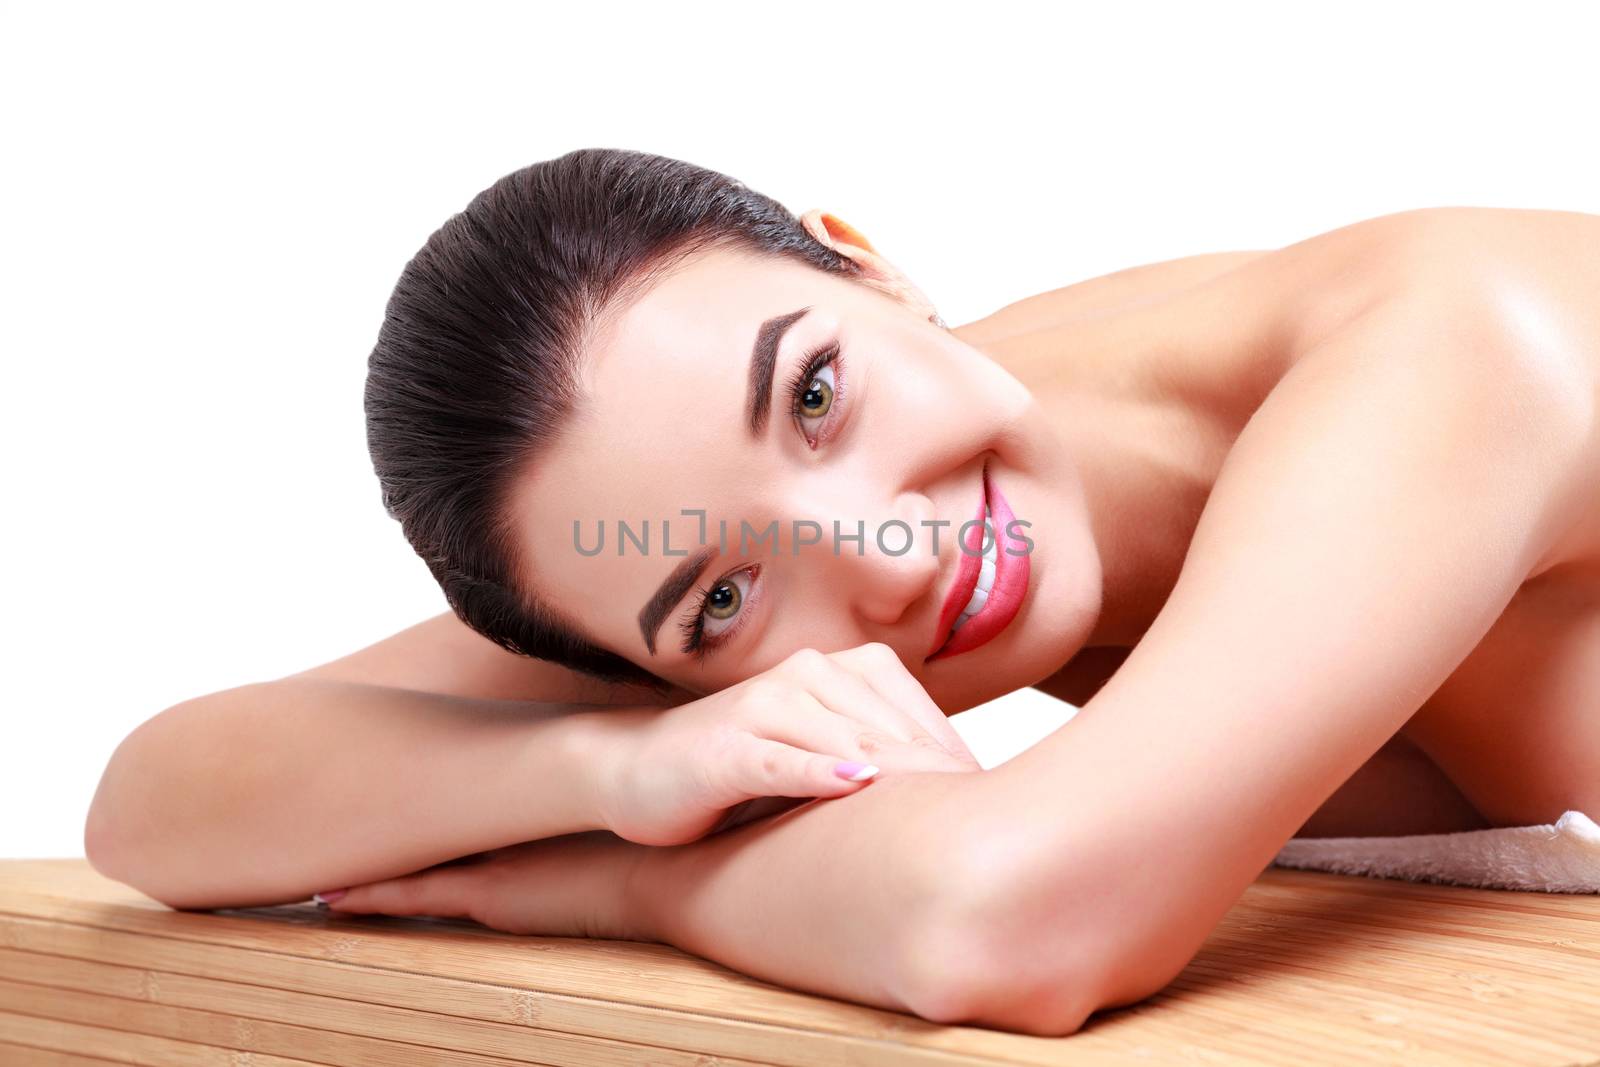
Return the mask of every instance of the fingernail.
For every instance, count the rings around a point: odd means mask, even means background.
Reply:
[[[348,891],[348,889],[338,889],[336,890],[319,893],[315,893],[312,898],[318,905],[325,905],[340,900]]]
[[[861,781],[869,779],[879,773],[879,768],[875,765],[854,761],[846,761],[837,763],[834,770],[839,777],[853,781]]]

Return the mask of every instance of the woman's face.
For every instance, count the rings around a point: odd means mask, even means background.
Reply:
[[[511,499],[527,577],[539,597],[578,622],[589,639],[692,693],[715,691],[767,669],[804,646],[831,652],[874,641],[888,644],[948,713],[1047,678],[1082,646],[1100,610],[1100,568],[1076,472],[1028,389],[997,363],[900,300],[866,284],[787,260],[720,249],[694,254],[615,315],[583,352],[583,400],[556,443],[525,476]],[[983,508],[1002,517],[1000,494],[1016,520],[987,565],[980,560]],[[969,610],[977,612],[951,635],[950,625]],[[964,523],[970,550],[956,544]]]

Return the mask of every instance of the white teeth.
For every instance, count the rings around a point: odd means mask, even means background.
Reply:
[[[991,591],[996,572],[996,561],[998,553],[998,537],[992,537],[989,545],[982,555],[977,583],[969,600],[951,627],[950,634],[955,633],[968,619],[982,610]],[[992,518],[986,508],[985,518],[990,521],[992,529]]]

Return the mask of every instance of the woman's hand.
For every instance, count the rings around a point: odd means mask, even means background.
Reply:
[[[912,771],[972,772],[982,768],[936,704],[888,646],[876,642],[829,654],[803,648],[767,671],[703,698],[665,709],[635,708],[603,713],[611,740],[599,770],[597,806],[604,826],[626,840],[648,845],[679,845],[793,806],[806,799],[840,797],[860,791],[869,779],[851,780],[861,767],[838,767],[842,761],[874,765],[887,774]]]
[[[411,874],[352,887],[341,893],[318,894],[331,898],[328,907],[341,913],[465,918],[504,932],[526,935],[659,941],[659,933],[649,927],[651,911],[630,905],[629,888],[637,863],[650,848],[620,839],[605,831],[587,831],[513,845],[443,863]]]

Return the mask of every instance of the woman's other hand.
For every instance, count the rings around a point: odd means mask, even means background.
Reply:
[[[938,707],[887,644],[871,643],[831,654],[803,648],[769,670],[705,697],[669,708],[633,708],[601,713],[615,730],[600,767],[598,807],[607,828],[624,839],[646,845],[676,845],[792,807],[807,799],[840,797],[867,787],[873,776],[908,771],[972,772],[982,768]]]

